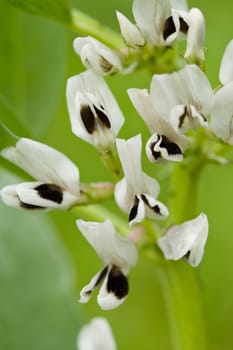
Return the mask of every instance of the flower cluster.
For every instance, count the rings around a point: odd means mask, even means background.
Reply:
[[[149,90],[133,88],[128,89],[129,98],[151,133],[145,147],[147,158],[162,167],[171,162],[174,167],[180,164],[188,165],[187,159],[200,156],[200,140],[196,141],[200,128],[206,138],[210,133],[220,145],[219,138],[226,143],[233,144],[233,129],[232,125],[233,107],[233,40],[229,43],[223,56],[219,77],[222,86],[215,94],[203,68],[205,57],[205,23],[203,15],[199,9],[194,8],[189,10],[185,0],[133,0],[134,24],[118,11],[117,16],[126,47],[116,51],[91,37],[79,37],[74,40],[74,48],[87,70],[68,79],[66,92],[68,109],[72,131],[76,136],[93,145],[118,178],[116,182],[108,185],[104,183],[88,186],[80,183],[79,170],[65,155],[44,144],[25,138],[18,139],[16,144],[1,150],[1,156],[26,171],[35,181],[9,185],[1,189],[1,198],[9,206],[30,210],[66,209],[113,197],[117,205],[128,216],[129,234],[133,225],[142,225],[146,236],[145,220],[153,220],[152,225],[156,232],[153,237],[165,258],[174,260],[183,259],[193,266],[197,266],[201,262],[208,233],[208,217],[203,213],[195,217],[184,217],[182,222],[169,222],[157,230],[157,220],[166,220],[169,216],[169,208],[158,199],[160,191],[160,185],[157,179],[146,174],[142,169],[142,138],[140,134],[126,139],[117,138],[124,121],[124,117],[116,100],[105,81],[104,76],[126,70],[127,54],[138,60],[142,51],[149,50],[154,53],[159,48],[170,51],[179,39],[186,39],[186,47],[181,65],[174,72],[153,74]],[[89,300],[95,288],[100,287],[97,299],[99,306],[105,310],[116,308],[126,299],[129,289],[127,277],[131,268],[137,264],[138,252],[135,242],[117,232],[110,218],[106,217],[104,222],[77,220],[77,228],[94,249],[103,263],[103,267],[80,292],[80,302],[85,303]],[[80,350],[89,348],[87,335],[90,328],[84,328],[78,340]],[[104,331],[105,325],[96,320],[92,325],[95,329],[95,334]],[[106,349],[116,349],[112,339]],[[201,154],[207,159],[211,154]],[[132,65],[131,70],[136,69],[137,65]]]

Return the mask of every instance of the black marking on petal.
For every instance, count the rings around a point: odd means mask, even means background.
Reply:
[[[107,285],[107,289],[108,293],[113,293],[118,299],[122,299],[128,295],[129,290],[129,286],[128,281],[126,277],[117,266],[113,266],[110,271],[108,277]]]
[[[190,250],[182,257],[186,260],[189,260],[191,252],[191,250]]]
[[[95,106],[93,106],[97,116],[101,123],[103,127],[104,127],[108,129],[112,128],[111,127],[111,124],[109,119],[108,117],[101,109],[94,105]]]
[[[184,108],[184,111],[182,115],[180,115],[179,120],[178,128],[180,129],[183,125],[186,117],[188,114],[188,110],[186,105]]]
[[[35,190],[39,193],[37,194],[42,198],[47,199],[59,204],[62,202],[63,198],[63,192],[60,187],[54,184],[43,184],[36,187],[35,186]]]
[[[207,118],[202,114],[200,112],[200,115],[204,121],[205,122],[207,122]]]
[[[178,154],[182,155],[182,152],[179,146],[175,143],[170,141],[166,136],[162,135],[161,138],[162,136],[162,142],[160,143],[160,147],[165,148],[167,151],[169,155],[174,155]]]
[[[95,118],[93,113],[89,105],[82,105],[80,111],[81,118],[86,129],[89,134],[93,134],[93,133],[95,129]]]
[[[46,209],[43,207],[39,206],[30,204],[23,202],[20,200],[19,199],[21,208],[26,209],[32,210],[39,209]]]
[[[186,23],[182,17],[179,18],[180,26],[180,31],[185,34],[187,34],[189,27],[187,23],[187,21]]]
[[[141,194],[141,197],[144,203],[152,210],[159,215],[162,215],[160,208],[157,204],[155,206],[151,206],[147,198],[144,194]]]
[[[108,266],[104,267],[101,271],[99,276],[93,288],[96,288],[102,281],[106,275],[108,270]]]
[[[154,142],[152,142],[149,147],[150,147],[152,155],[156,161],[157,160],[161,157],[161,152],[155,151],[154,148],[158,141]]]
[[[137,215],[138,210],[139,198],[138,200],[137,196],[135,196],[134,204],[130,211],[129,216],[129,217],[128,221],[130,222],[135,219],[135,218]]]
[[[106,275],[109,267],[107,266],[105,267],[101,270],[100,275],[99,275],[97,280],[95,284],[92,288],[92,289],[87,290],[85,291],[85,295],[90,296],[95,288],[99,286],[99,285],[102,281]]]
[[[105,58],[102,56],[100,56],[100,65],[104,72],[108,73],[112,69],[113,65]]]
[[[171,34],[175,33],[176,29],[173,19],[173,17],[171,16],[167,18],[164,24],[163,31],[163,39],[166,40]]]

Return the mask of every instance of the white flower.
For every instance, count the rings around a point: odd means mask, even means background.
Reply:
[[[187,132],[191,128],[196,128],[199,123],[203,126],[208,126],[206,118],[211,111],[213,105],[214,95],[210,84],[206,76],[197,65],[186,65],[184,68],[177,72],[169,74],[157,74],[153,76],[151,87],[151,94],[158,113],[166,120],[168,119],[176,132],[183,133]]]
[[[130,20],[121,13],[117,11],[116,13],[120,28],[122,36],[128,46],[137,47],[141,47],[145,44],[145,40],[142,34],[136,25],[129,21]]]
[[[72,129],[74,134],[98,148],[107,148],[114,143],[115,138],[119,131],[124,121],[124,118],[116,100],[107,85],[103,78],[89,70],[77,75],[69,78],[67,84],[67,102]]]
[[[114,338],[109,324],[105,318],[94,318],[86,325],[82,327],[78,336],[77,341],[77,349],[80,350],[116,350],[116,346]]]
[[[225,142],[229,144],[233,145],[233,98],[232,100],[233,92],[233,40],[231,40],[227,46],[223,55],[222,61],[220,66],[219,79],[224,86],[218,90],[215,95],[213,109],[211,115],[211,126],[216,135],[220,138]]]
[[[14,164],[20,167],[37,180],[36,182],[29,182],[7,186],[2,189],[0,193],[2,199],[7,205],[18,208],[33,209],[42,209],[46,208],[55,209],[66,209],[72,206],[77,202],[80,195],[79,172],[78,168],[64,155],[56,150],[44,144],[25,138],[20,138],[15,147],[8,147],[2,150],[0,154],[5,158]]]
[[[233,81],[222,87],[215,95],[213,109],[211,116],[211,126],[216,135],[220,138],[225,142],[229,144],[233,145]]]
[[[226,47],[226,48],[223,55],[220,67],[219,78],[220,82],[224,85],[233,81],[233,40],[231,40]]]
[[[137,25],[132,24],[127,18],[118,12],[117,15],[122,35],[126,42],[130,46],[142,46],[145,40],[150,44],[158,47],[171,45],[177,38],[181,36],[180,34],[186,34],[189,27],[188,23],[189,19],[189,14],[187,8],[187,4],[185,0],[181,1],[159,0],[134,0],[133,5],[133,14]]]
[[[100,290],[98,294],[97,301],[100,307],[104,310],[109,310],[117,307],[124,302],[128,294],[129,288],[127,276],[131,267],[135,266],[137,262],[138,256],[137,250],[133,243],[121,237],[115,230],[111,222],[107,219],[104,223],[90,222],[86,222],[82,220],[77,220],[77,226],[86,239],[94,249],[104,264],[104,268],[100,270],[80,292],[80,302],[84,303],[88,302],[95,288],[101,285]]]
[[[172,227],[165,233],[165,235],[158,240],[158,244],[164,255],[166,259],[177,260],[183,258],[192,266],[196,266],[200,263],[203,256],[206,242],[208,235],[208,220],[205,214],[201,213],[198,217],[194,219]]]
[[[153,219],[165,219],[168,215],[168,210],[165,205],[156,199],[160,191],[160,187],[157,181],[149,176],[142,172],[141,165],[141,150],[142,146],[141,139],[141,135],[138,135],[127,140],[116,139],[118,152],[125,176],[121,181],[116,184],[115,191],[115,200],[118,205],[124,212],[129,213],[129,225],[143,221],[146,216]]]
[[[205,38],[205,21],[204,17],[202,13],[199,9],[195,8],[194,8],[189,11],[189,28],[187,34],[187,43],[186,50],[184,56],[189,62],[198,63],[204,62],[205,58],[204,46]]]
[[[186,146],[187,142],[185,137],[177,133],[172,127],[169,121],[161,117],[156,109],[153,98],[146,89],[129,89],[128,92],[130,98],[134,106],[139,114],[147,125],[152,134],[152,135],[147,142],[146,151],[148,158],[151,162],[155,162],[160,161],[164,159],[170,161],[183,161],[183,152]]]
[[[92,37],[88,36],[89,37],[79,37],[74,40],[74,48],[75,52],[79,55],[83,64],[86,68],[90,68],[94,70],[97,74],[104,75],[108,75],[115,72],[120,71],[122,68],[121,60],[120,59],[116,52]]]

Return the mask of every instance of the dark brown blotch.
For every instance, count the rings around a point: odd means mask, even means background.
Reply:
[[[44,184],[37,186],[35,189],[40,197],[46,199],[50,200],[56,203],[61,204],[61,203],[63,199],[63,192],[59,186],[54,184]]]
[[[89,134],[93,134],[93,133],[95,129],[95,118],[93,113],[89,105],[82,105],[80,111],[81,118],[84,125],[86,129]]]
[[[135,217],[137,216],[138,208],[139,200],[136,195],[135,198],[133,206],[130,211],[129,215],[129,219],[127,220],[130,222],[135,219]]]
[[[106,128],[109,129],[111,128],[111,124],[109,119],[105,112],[101,109],[94,105],[94,109],[98,118],[102,125],[100,125]]]
[[[128,295],[129,290],[129,286],[127,278],[121,271],[118,267],[114,266],[113,266],[109,273],[108,278],[107,285],[107,289],[108,293],[113,293],[118,299],[122,299]]]
[[[100,56],[100,65],[104,72],[106,73],[110,72],[113,67],[113,66],[107,59],[102,56]]]
[[[182,151],[179,146],[175,143],[170,141],[166,136],[162,135],[162,142],[160,143],[160,147],[166,149],[169,155],[178,155],[176,154],[182,155]]]
[[[175,25],[173,20],[172,16],[171,16],[167,18],[164,24],[163,31],[163,39],[165,40],[176,31]]]

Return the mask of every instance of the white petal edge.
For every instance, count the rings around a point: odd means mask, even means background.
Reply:
[[[72,193],[78,195],[79,193],[79,170],[64,154],[42,143],[25,138],[22,138],[17,142],[15,147],[10,147],[6,148],[1,151],[2,156],[21,168],[37,180],[44,182],[56,184],[62,188],[67,190]]]
[[[233,93],[233,82],[232,82],[222,87],[215,95],[213,110],[211,116],[211,126],[216,135],[220,138],[225,142],[233,145],[233,97],[232,99]]]
[[[116,139],[116,143],[119,157],[122,165],[125,177],[128,185],[131,185],[135,193],[141,190],[142,178],[141,157],[142,145],[141,134],[139,134],[127,140],[121,139]]]
[[[126,299],[128,295],[128,294],[125,296],[121,298],[116,297],[112,292],[108,292],[107,288],[108,278],[111,268],[112,267],[110,267],[101,287],[98,294],[97,298],[97,302],[101,309],[104,310],[112,310],[116,308],[122,304]]]
[[[20,208],[21,208],[20,200],[19,200],[16,189],[17,189],[17,185],[9,185],[4,187],[3,187],[0,192],[0,195],[3,202],[7,205],[11,207],[19,209]]]
[[[104,274],[106,267],[104,267],[93,276],[88,284],[84,286],[80,292],[80,297],[79,302],[82,303],[87,303],[90,299],[92,295],[92,293],[97,287],[98,289],[99,284],[103,283],[103,279],[106,277],[107,269],[105,274]]]
[[[128,213],[130,208],[131,207],[134,200],[135,194],[131,186],[129,186],[125,178],[125,176],[123,179],[118,182],[115,186],[114,193],[114,197],[116,202],[119,207],[123,212]]]
[[[194,60],[192,61],[204,62],[205,58],[205,19],[201,11],[197,8],[192,8],[189,12],[189,28],[187,36],[187,45],[186,50],[184,56],[184,58]]]
[[[106,221],[102,223],[92,222],[88,222],[81,220],[77,220],[76,222],[79,229],[89,243],[95,250],[105,265],[114,265],[120,268],[124,273],[128,272],[129,268],[136,265],[138,258],[138,254],[137,249],[133,243],[122,237],[116,232],[110,220],[106,220]]]
[[[145,44],[145,40],[142,34],[135,24],[131,23],[128,18],[118,11],[116,11],[116,13],[121,32],[121,34],[127,45],[133,47],[140,47],[144,45]]]
[[[77,340],[77,344],[78,350],[95,350],[99,349],[104,350],[116,350],[116,346],[115,342],[110,326],[105,318],[93,318],[89,323],[82,327],[79,333]]]
[[[133,0],[133,13],[137,24],[143,35],[148,42],[152,45],[159,46],[164,46],[164,41],[162,35],[163,28],[166,20],[171,14],[171,5],[169,0],[143,0],[145,1],[137,0]]]
[[[188,5],[186,0],[171,0],[171,6],[173,9],[187,11],[188,9]]]
[[[165,234],[165,235],[158,240],[158,244],[164,255],[166,259],[176,260],[180,259],[190,252],[188,259],[188,263],[193,266],[199,265],[203,256],[205,244],[208,236],[208,221],[207,217],[203,212],[199,216],[192,220],[187,221],[179,225],[176,225],[170,228]]]
[[[219,76],[219,79],[222,84],[225,85],[233,81],[233,40],[231,40],[226,47],[221,61]]]

